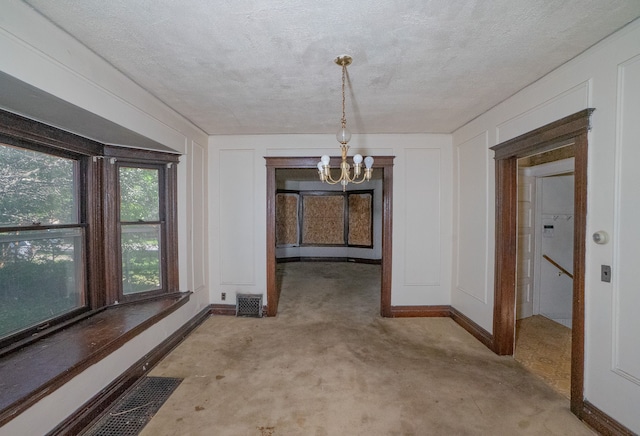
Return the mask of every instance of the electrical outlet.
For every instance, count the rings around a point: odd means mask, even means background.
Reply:
[[[222,293],[221,294],[221,300],[224,301],[226,300],[226,293],[224,292]]]
[[[607,265],[601,265],[601,281],[604,282],[611,282],[611,266]]]

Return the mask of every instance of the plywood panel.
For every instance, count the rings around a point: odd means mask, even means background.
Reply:
[[[372,202],[373,198],[371,194],[367,193],[361,194],[351,194],[348,196],[349,214],[349,228],[348,243],[352,245],[371,246],[373,242],[372,239]]]
[[[302,244],[327,245],[344,245],[345,241],[344,226],[345,203],[343,195],[305,195],[303,198],[303,219]]]
[[[299,195],[295,193],[280,193],[276,195],[276,246],[292,246],[299,244],[299,223],[298,219],[299,209]]]

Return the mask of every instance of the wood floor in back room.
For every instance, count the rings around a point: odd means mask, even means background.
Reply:
[[[514,358],[530,371],[541,378],[555,390],[567,398],[570,398],[571,358],[571,329],[541,315],[535,315],[517,321],[516,342]]]

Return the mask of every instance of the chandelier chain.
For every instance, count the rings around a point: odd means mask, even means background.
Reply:
[[[346,66],[344,62],[342,65],[342,113],[341,124],[344,129],[346,126],[345,103],[345,94],[346,72]]]

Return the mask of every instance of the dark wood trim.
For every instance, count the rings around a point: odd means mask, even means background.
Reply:
[[[476,323],[465,315],[456,309],[452,307],[451,310],[451,317],[454,321],[487,347],[492,349],[493,343],[493,339],[492,335],[483,328]]]
[[[556,148],[573,143],[573,138],[589,130],[590,122],[590,116],[595,109],[590,108],[578,112],[509,140],[489,148],[495,151],[495,159],[498,160],[513,157],[520,158],[541,153]]]
[[[0,142],[41,152],[52,153],[52,148],[68,157],[91,156],[99,156],[103,154],[103,144],[57,128],[4,110],[0,110]]]
[[[517,223],[517,158],[510,158],[496,161],[495,166],[496,190],[500,190],[500,195],[496,197],[496,213],[495,232],[497,241],[495,250],[495,299],[493,319],[493,351],[500,355],[509,355],[513,354],[515,338],[516,263]]]
[[[211,304],[209,307],[209,311],[211,315],[236,316],[236,306],[229,304]]]
[[[575,138],[575,142],[573,146],[575,152],[574,165],[574,202],[573,279],[572,324],[571,361],[571,409],[573,413],[579,416],[584,406],[584,354],[585,331],[584,323],[585,319],[585,264],[587,235],[586,230],[587,198],[588,144],[587,131]]]
[[[318,158],[314,157],[265,157],[266,165],[266,248],[267,278],[266,282],[267,290],[267,316],[276,316],[279,298],[279,290],[277,286],[276,268],[277,266],[275,236],[275,201],[277,189],[276,182],[276,169],[297,168],[317,168]],[[380,312],[382,316],[391,317],[391,289],[392,223],[392,199],[393,195],[392,186],[394,156],[375,156],[374,170],[383,171],[383,198],[382,243],[381,294]],[[333,157],[331,163],[339,164],[340,158]]]
[[[391,306],[391,317],[395,318],[418,317],[451,317],[451,306],[447,305],[436,305],[432,306]]]
[[[393,199],[393,156],[385,162],[385,159],[376,158],[376,164],[384,165],[383,170],[383,188],[382,209],[383,213],[382,230],[382,257],[381,280],[381,291],[380,312],[383,317],[391,317],[391,311],[392,268],[392,221],[393,213],[392,209]]]
[[[179,163],[180,155],[172,153],[149,150],[138,149],[108,145],[104,147],[104,156],[109,158],[114,157],[119,161],[137,164],[143,162],[151,165],[173,163],[175,164]]]
[[[276,316],[278,307],[280,290],[277,285],[277,274],[276,270],[277,266],[276,253],[276,168],[282,168],[282,158],[279,158],[280,165],[275,165],[273,160],[267,159],[266,178],[266,247],[267,251],[266,262],[266,281],[267,307],[266,314],[270,317]]]
[[[5,424],[91,366],[95,364],[147,329],[186,304],[189,299],[189,293],[146,302],[110,307],[42,339],[35,344],[23,348],[5,356],[0,361],[0,373],[7,378],[21,381],[20,385],[13,386],[10,390],[0,391],[0,426]]]
[[[578,416],[586,423],[602,435],[621,436],[633,436],[637,434],[635,433],[599,409],[589,402],[585,400],[581,412]]]
[[[592,109],[586,109],[513,139],[490,148],[495,151],[496,167],[496,208],[495,289],[492,349],[498,354],[512,354],[515,340],[515,294],[516,268],[517,172],[517,159],[547,151],[562,146],[570,146],[574,148],[574,171],[575,175],[574,208],[574,261],[571,381],[571,396],[570,403],[571,411],[580,417],[584,408],[584,286],[586,239],[588,133]]]
[[[50,436],[61,435],[80,434],[96,421],[100,416],[106,410],[139,380],[144,376],[159,362],[165,357],[195,329],[209,317],[210,309],[207,307],[161,343],[131,366],[123,373],[49,433]]]
[[[177,188],[178,184],[177,163],[167,164],[164,170],[165,178],[165,194],[163,207],[165,214],[165,248],[166,260],[164,263],[167,283],[163,285],[165,292],[174,292],[180,289],[179,281],[178,234],[178,199]]]

